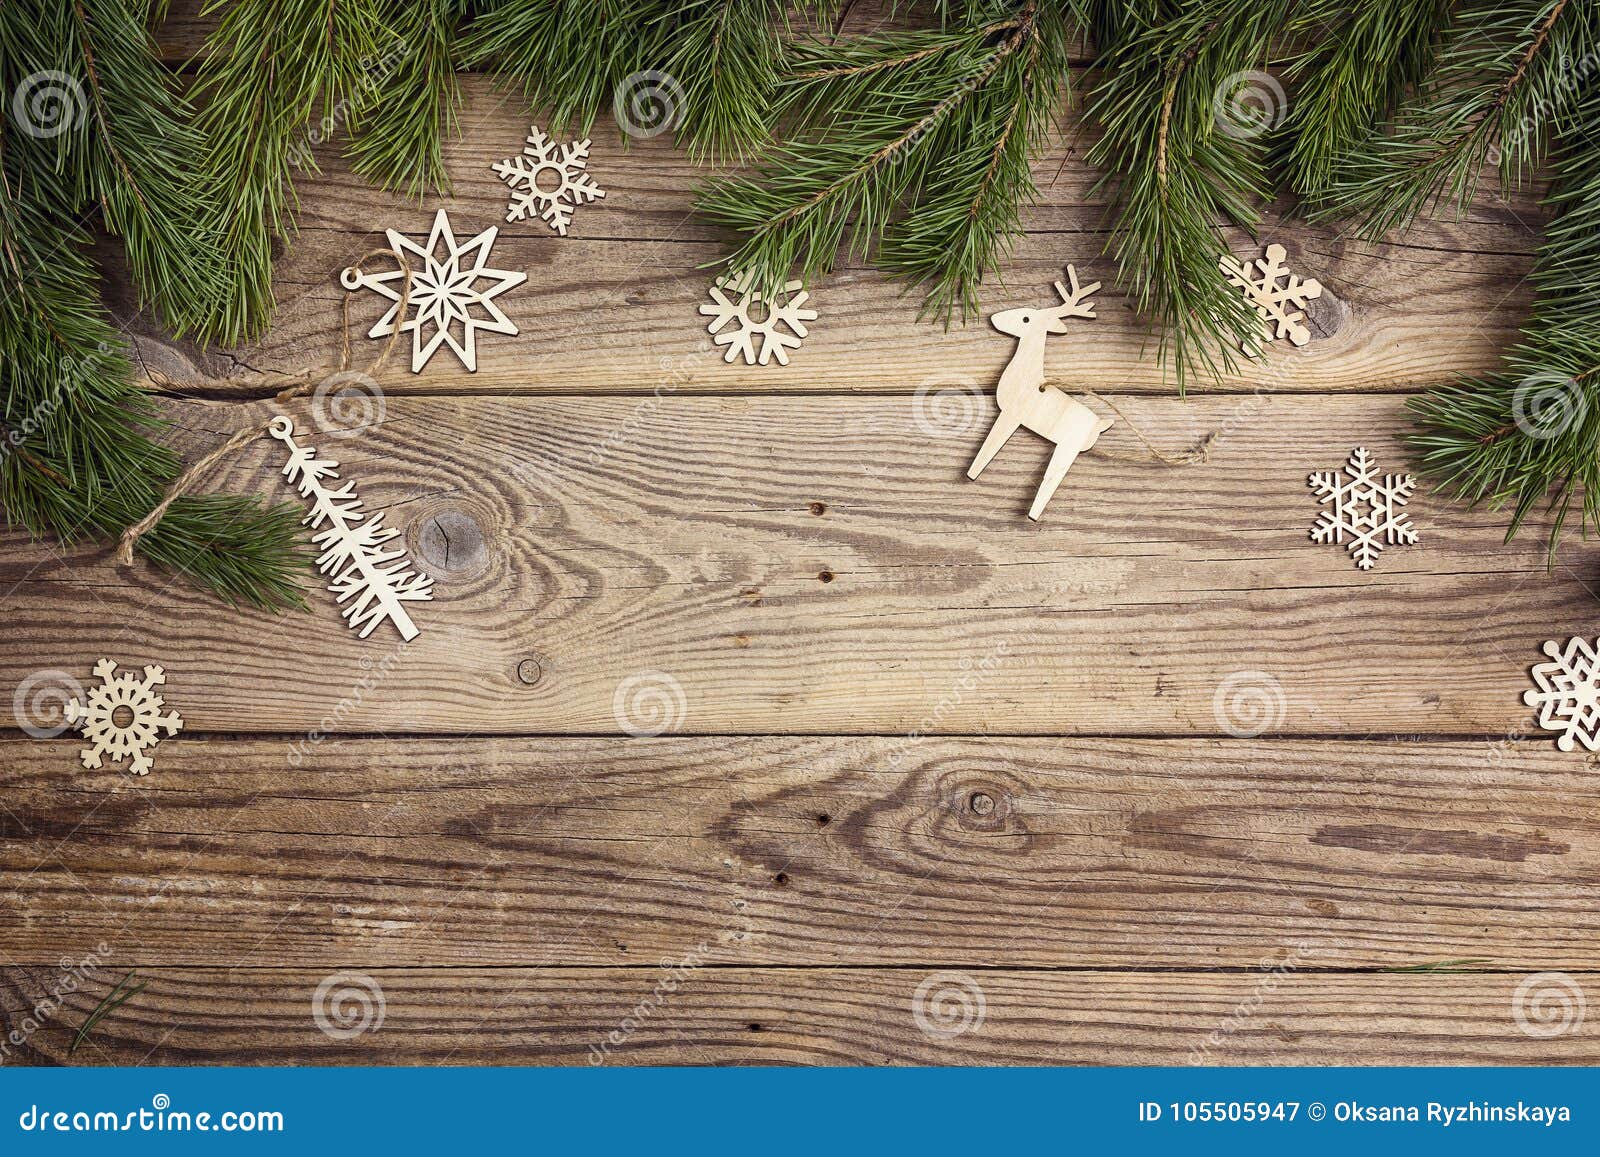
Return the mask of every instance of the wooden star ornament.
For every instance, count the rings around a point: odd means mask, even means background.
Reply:
[[[389,244],[402,268],[370,275],[357,267],[345,268],[340,281],[347,290],[369,288],[395,303],[368,332],[368,338],[388,337],[397,330],[413,334],[412,372],[418,374],[441,345],[448,345],[469,372],[476,372],[476,332],[515,335],[520,331],[492,299],[526,281],[526,273],[492,268],[486,264],[499,229],[493,226],[463,243],[458,243],[445,210],[438,210],[425,248],[395,230],[386,230]],[[410,293],[405,293],[405,276],[410,273]],[[409,316],[398,319],[403,303]]]

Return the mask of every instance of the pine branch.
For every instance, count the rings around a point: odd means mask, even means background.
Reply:
[[[132,383],[132,367],[97,295],[97,276],[87,257],[88,237],[68,212],[79,207],[90,177],[120,172],[93,164],[96,128],[86,124],[20,120],[0,117],[0,310],[0,504],[9,522],[67,541],[112,538],[153,508],[178,472],[177,456],[151,439],[164,426],[150,399]],[[251,499],[187,499],[141,546],[146,557],[227,598],[269,607],[299,603],[294,525],[283,509],[267,510]],[[0,9],[0,85],[7,93],[65,60],[61,31],[73,29],[76,12],[56,13],[54,25],[21,6]],[[91,107],[86,94],[62,107],[87,120]]]
[[[1553,518],[1548,544],[1552,559],[1572,503],[1581,494],[1581,529],[1600,528],[1600,93],[1592,89],[1575,107],[1556,117],[1555,188],[1548,202],[1555,214],[1537,257],[1533,280],[1539,292],[1523,339],[1506,357],[1500,373],[1434,391],[1413,406],[1423,429],[1414,439],[1425,469],[1467,503],[1514,507],[1507,538],[1512,537],[1541,499],[1548,499]]]
[[[697,160],[740,158],[768,138],[781,44],[779,35],[785,0],[489,0],[480,7],[462,44],[462,59],[470,67],[490,67],[520,85],[533,107],[548,110],[551,130],[559,131],[574,123],[587,135],[599,113],[614,110],[624,133],[648,137],[674,128]],[[822,13],[832,6],[813,0],[800,8]]]
[[[1592,72],[1596,49],[1593,9],[1567,0],[1462,0],[1421,93],[1402,105],[1389,129],[1373,134],[1338,160],[1331,183],[1308,189],[1317,218],[1344,217],[1359,219],[1364,236],[1379,237],[1441,207],[1462,212],[1473,197],[1485,159],[1498,157],[1503,181],[1509,186],[1544,155],[1548,124],[1573,102],[1587,81],[1576,69],[1585,60]]]
[[[1392,115],[1404,93],[1423,83],[1456,3],[1451,0],[1304,0],[1293,15],[1287,34],[1303,47],[1283,69],[1296,91],[1283,127],[1290,144],[1285,165],[1290,186],[1303,197],[1319,197],[1333,182],[1340,163]]]
[[[204,179],[217,195],[216,223],[226,250],[236,256],[231,282],[206,321],[206,333],[229,345],[261,330],[272,310],[272,246],[275,239],[288,240],[293,230],[292,213],[296,204],[291,178],[294,168],[316,169],[308,147],[320,143],[357,113],[364,70],[383,58],[388,45],[376,0],[210,0],[202,14],[221,18],[208,42],[195,96],[209,151]]]
[[[1020,0],[969,4],[941,30],[882,33],[834,43],[812,40],[790,47],[791,67],[780,88],[779,114],[790,122],[790,136],[754,175],[732,177],[710,187],[699,202],[705,216],[744,235],[727,264],[771,290],[798,268],[804,277],[830,269],[842,251],[864,257],[879,237],[878,260],[888,271],[926,289],[925,312],[948,318],[955,305],[975,309],[977,284],[1019,230],[1020,204],[1035,194],[1029,159],[1048,129],[1068,77],[1069,26],[1061,6]]]
[[[1280,92],[1240,92],[1244,86],[1261,85],[1269,47],[1293,7],[1288,0],[1167,0],[1150,20],[1104,52],[1098,67],[1106,74],[1088,112],[1104,133],[1088,158],[1107,172],[1101,186],[1110,192],[1118,233],[1113,247],[1136,303],[1161,327],[1160,358],[1173,370],[1180,394],[1195,371],[1214,375],[1233,366],[1233,347],[1255,331],[1255,316],[1217,274],[1218,255],[1225,250],[1219,227],[1228,223],[1253,230],[1258,221],[1257,204],[1270,199],[1273,185],[1266,166],[1266,145]],[[1262,123],[1243,116],[1253,100],[1261,103]]]
[[[85,106],[83,148],[77,153],[76,198],[101,203],[107,228],[122,236],[141,303],[154,305],[170,329],[179,334],[203,330],[207,307],[225,285],[227,261],[215,230],[204,224],[214,218],[214,208],[203,184],[193,180],[202,156],[202,139],[192,126],[192,110],[178,94],[171,74],[161,65],[140,5],[122,0],[52,0],[41,7],[64,24],[69,76],[81,77]]]
[[[465,14],[467,0],[385,0],[383,15],[388,31],[388,44],[378,59],[367,63],[354,102],[356,108],[350,119],[351,143],[349,149],[355,171],[386,188],[420,199],[431,189],[447,194],[451,185],[443,162],[443,140],[455,132],[461,97],[453,60],[458,27]]]

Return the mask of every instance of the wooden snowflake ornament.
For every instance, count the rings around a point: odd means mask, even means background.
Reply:
[[[80,752],[80,760],[85,769],[101,769],[104,756],[118,763],[130,759],[129,772],[145,776],[154,765],[148,753],[165,737],[176,735],[183,724],[177,711],[161,712],[165,702],[155,688],[165,683],[164,669],[156,664],[143,668],[143,679],[128,672],[116,675],[117,663],[102,658],[93,669],[102,684],[87,691],[83,702],[74,697],[64,708],[66,721],[81,732],[91,744]]]
[[[495,226],[458,245],[445,210],[438,210],[425,249],[391,228],[385,233],[401,268],[371,275],[354,266],[341,272],[341,284],[348,290],[369,288],[395,303],[368,332],[368,338],[387,337],[398,330],[413,335],[412,373],[419,373],[440,345],[448,344],[469,372],[476,372],[476,332],[516,335],[519,331],[492,299],[526,281],[526,273],[489,268],[486,264],[498,231]],[[403,302],[410,316],[398,318]],[[409,294],[404,287],[407,269],[410,274]]]
[[[1412,475],[1378,475],[1368,452],[1360,446],[1353,451],[1343,471],[1318,471],[1309,475],[1308,484],[1317,494],[1319,503],[1330,507],[1319,515],[1310,532],[1311,540],[1320,543],[1345,544],[1358,569],[1371,569],[1385,545],[1415,544],[1418,532],[1401,508],[1407,503],[1416,485]]]
[[[806,323],[819,317],[817,311],[806,307],[809,296],[799,280],[789,280],[777,300],[768,303],[759,292],[746,288],[747,280],[742,274],[718,279],[710,290],[712,304],[701,304],[698,312],[713,319],[707,327],[717,345],[727,346],[724,360],[730,364],[741,354],[748,365],[788,364],[788,349],[797,349],[809,332]]]
[[[604,197],[605,193],[585,171],[591,142],[586,138],[574,144],[555,145],[536,125],[531,128],[521,155],[499,161],[492,168],[511,189],[511,198],[506,217],[508,223],[536,216],[562,236],[566,236],[574,208]]]
[[[383,513],[366,513],[351,481],[331,490],[327,484],[338,480],[337,461],[315,458],[315,448],[296,444],[292,420],[282,415],[271,421],[269,434],[289,447],[289,459],[282,473],[313,506],[303,522],[313,528],[313,544],[321,550],[316,563],[321,573],[332,578],[327,588],[341,605],[349,602],[341,614],[362,639],[368,637],[382,620],[390,620],[405,641],[414,640],[419,633],[403,604],[412,601],[430,601],[433,579],[410,570],[404,549],[384,546],[400,534],[398,529],[382,526]]]
[[[1541,649],[1553,661],[1533,666],[1531,675],[1536,687],[1523,693],[1524,704],[1539,709],[1537,724],[1541,730],[1561,733],[1555,743],[1560,750],[1570,752],[1580,743],[1591,752],[1600,750],[1600,639],[1593,645],[1584,637],[1573,637],[1563,646],[1555,640],[1546,641]]]
[[[1264,259],[1255,259],[1244,265],[1225,253],[1219,260],[1220,269],[1232,285],[1241,290],[1262,321],[1260,341],[1241,341],[1241,351],[1248,357],[1260,357],[1260,343],[1286,337],[1296,346],[1304,346],[1310,341],[1311,333],[1304,323],[1307,303],[1321,296],[1323,288],[1317,280],[1303,280],[1284,266],[1286,251],[1282,245],[1272,244],[1267,247]]]
[[[1020,425],[1056,444],[1028,516],[1037,521],[1078,454],[1093,447],[1102,433],[1114,424],[1114,419],[1102,418],[1085,404],[1044,383],[1044,358],[1047,335],[1067,333],[1067,317],[1094,319],[1093,305],[1086,301],[1101,285],[1097,282],[1081,287],[1074,267],[1068,266],[1071,291],[1059,282],[1054,283],[1063,303],[1056,307],[1011,309],[991,316],[991,324],[1001,332],[1017,338],[1016,348],[998,383],[997,400],[1000,412],[968,471],[968,478],[976,479]]]

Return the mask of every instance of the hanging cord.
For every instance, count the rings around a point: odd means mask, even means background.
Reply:
[[[131,566],[138,541],[159,523],[175,500],[188,491],[199,478],[216,463],[266,431],[271,421],[264,422],[239,430],[224,443],[184,470],[169,486],[164,497],[152,510],[122,533],[114,556],[120,566]],[[370,250],[351,267],[358,271],[370,259],[387,255],[396,260],[403,275],[401,292],[394,316],[395,320],[389,338],[365,374],[372,377],[384,368],[398,340],[409,302],[412,272],[404,256],[387,247]],[[304,370],[272,399],[275,404],[282,404],[302,396],[332,375],[314,370]],[[350,322],[350,294],[346,293],[342,301],[341,320],[342,345],[337,373],[349,371],[351,357]]]
[[[1147,449],[1148,457],[1132,457],[1114,454],[1105,454],[1109,458],[1132,461],[1155,461],[1170,467],[1180,467],[1201,464],[1207,461],[1212,447],[1218,436],[1218,431],[1210,431],[1190,449],[1176,456],[1165,453],[1156,447],[1137,424],[1112,402],[1095,391],[1086,389],[1084,393],[1104,405],[1116,414]]]

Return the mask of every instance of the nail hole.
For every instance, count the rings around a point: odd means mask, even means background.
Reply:
[[[822,813],[817,816],[817,823],[821,826],[827,826],[831,821],[831,816],[827,813]]]
[[[834,573],[828,570],[824,570],[818,573],[819,580],[824,583],[831,583],[835,577]]]
[[[773,878],[775,883],[780,887],[786,886],[789,882],[789,878],[785,872],[780,871]]]
[[[814,515],[820,516],[826,513],[827,508],[825,504],[819,501],[815,501],[809,504],[810,513]]]
[[[760,1032],[763,1030],[763,1026],[758,1022],[750,1022],[747,1029],[751,1032]]]

